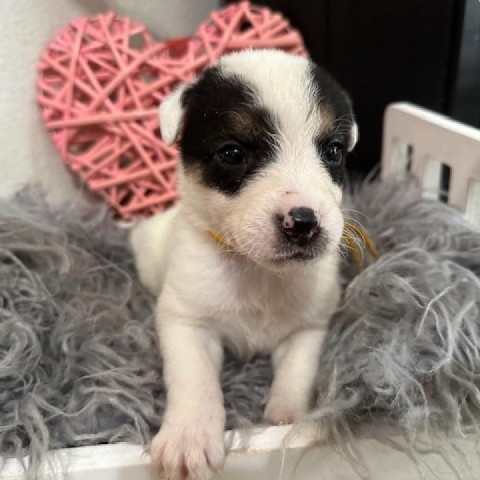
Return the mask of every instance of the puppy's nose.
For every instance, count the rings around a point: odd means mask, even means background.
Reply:
[[[281,217],[281,224],[284,232],[288,239],[294,243],[308,243],[320,230],[318,219],[313,209],[308,207],[293,207],[288,213],[288,214]]]

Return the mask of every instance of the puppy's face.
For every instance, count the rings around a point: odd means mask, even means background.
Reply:
[[[163,137],[167,143],[179,140],[182,162],[180,192],[189,220],[205,232],[219,232],[236,252],[247,256],[257,263],[272,268],[308,261],[332,251],[338,247],[343,228],[343,218],[340,208],[346,154],[356,143],[356,129],[349,99],[331,77],[306,59],[281,52],[280,51],[244,51],[223,57],[217,65],[208,69],[194,84],[180,87],[161,105],[160,118]]]

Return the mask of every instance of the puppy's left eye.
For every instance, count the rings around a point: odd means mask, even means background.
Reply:
[[[215,153],[216,160],[226,166],[234,166],[239,165],[245,162],[245,156],[243,151],[238,145],[234,144],[230,144],[223,147]]]
[[[345,156],[345,147],[341,143],[337,142],[332,142],[327,148],[324,154],[326,161],[331,164],[337,164],[342,162]]]

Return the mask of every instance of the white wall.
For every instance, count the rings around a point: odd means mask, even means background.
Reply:
[[[70,177],[66,171],[41,122],[35,98],[36,66],[41,51],[63,26],[76,17],[95,14],[102,11],[113,10],[121,14],[125,14],[144,23],[158,39],[190,34],[195,30],[199,22],[206,18],[211,10],[219,6],[221,0],[12,0],[0,0],[0,196],[7,196],[30,180],[35,176],[48,186],[52,200],[60,200],[73,189]]]

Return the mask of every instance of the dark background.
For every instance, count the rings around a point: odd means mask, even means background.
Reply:
[[[447,115],[480,128],[480,2],[475,0],[259,0],[255,3],[281,11],[301,33],[313,60],[330,71],[352,96],[360,130],[360,141],[349,163],[349,169],[365,175],[380,159],[383,113],[387,104],[396,101],[408,101]]]

